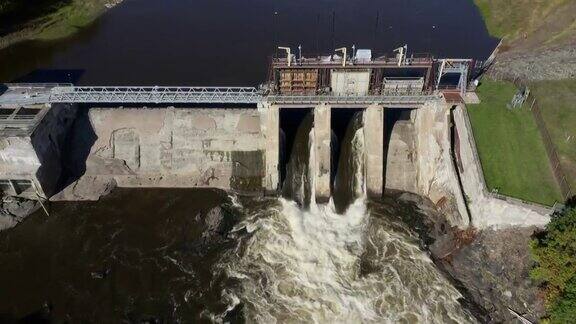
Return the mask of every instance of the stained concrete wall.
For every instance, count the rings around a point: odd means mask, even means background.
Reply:
[[[415,134],[415,130],[413,120],[399,120],[394,123],[388,142],[388,147],[386,157],[385,189],[389,189],[417,193],[417,183],[416,178],[417,174],[416,169]],[[413,115],[418,112],[413,111]]]
[[[487,191],[484,180],[479,159],[476,150],[476,146],[466,112],[464,111],[465,107],[459,106],[453,110],[454,121],[459,139],[459,161],[462,167],[458,169],[461,175],[462,183],[465,193],[468,198],[468,204],[472,218],[472,223],[476,228],[518,226],[531,226],[533,225],[543,227],[549,222],[550,218],[551,209],[510,199],[505,200],[495,197]]]
[[[265,189],[269,192],[276,192],[280,187],[279,155],[280,145],[280,111],[277,105],[262,104],[258,108],[261,120],[261,130],[263,139],[265,143],[265,172],[266,176],[264,182]]]
[[[314,135],[315,151],[313,155],[313,161],[310,161],[315,164],[314,178],[313,182],[314,184],[316,201],[320,203],[328,202],[331,195],[331,182],[330,172],[331,170],[331,106],[324,104],[322,104],[315,107],[314,112]]]
[[[461,191],[454,163],[451,156],[450,137],[450,108],[443,99],[428,102],[414,113],[415,146],[416,186],[417,193],[427,197],[435,203],[438,209],[443,211],[451,225],[466,228],[469,224],[469,216],[463,195]]]
[[[0,135],[0,179],[15,180],[28,180],[34,183],[34,187],[18,195],[35,200],[40,197],[49,197],[55,193],[59,186],[63,170],[61,154],[66,143],[66,137],[76,115],[76,107],[68,104],[55,104],[44,116],[41,122],[29,135],[9,136]]]
[[[372,105],[366,108],[364,115],[365,148],[366,160],[366,189],[368,197],[373,198],[378,198],[382,197],[384,176],[383,169],[384,171],[384,107],[379,105]]]
[[[265,159],[266,141],[262,131],[260,111],[253,109],[122,108],[95,108],[89,110],[88,117],[96,138],[88,153],[84,175],[53,199],[58,200],[69,200],[96,199],[115,185],[123,187],[210,187],[235,190],[243,192],[262,192],[269,182],[271,187],[274,180],[268,180],[266,176]],[[77,129],[76,134],[89,131],[85,129]],[[76,146],[87,145],[81,141],[76,141]]]

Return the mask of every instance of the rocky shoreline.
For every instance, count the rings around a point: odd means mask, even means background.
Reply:
[[[464,230],[451,227],[433,203],[427,199],[412,193],[392,193],[390,199],[397,199],[397,204],[415,204],[420,209],[420,213],[405,221],[419,234],[424,248],[428,250],[435,264],[452,282],[464,297],[462,304],[473,313],[480,322],[487,323],[513,322],[518,319],[514,312],[533,322],[537,322],[545,313],[544,305],[537,285],[529,278],[529,271],[533,265],[529,249],[529,242],[537,227],[514,227],[478,230],[471,228]]]
[[[564,45],[532,50],[527,50],[517,49],[499,54],[494,63],[490,68],[488,75],[496,79],[500,79],[513,80],[517,78],[528,81],[559,80],[576,78],[576,42]]]

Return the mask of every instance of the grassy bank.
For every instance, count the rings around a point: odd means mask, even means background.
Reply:
[[[20,0],[9,0],[0,7],[0,49],[20,41],[27,40],[51,40],[66,37],[74,33],[80,28],[84,27],[93,22],[106,8],[106,4],[113,1],[107,0],[42,0],[38,1],[38,6],[31,6],[26,1]]]
[[[490,34],[497,37],[506,37],[507,41],[511,42],[528,38],[534,38],[543,43],[548,43],[554,41],[563,39],[570,36],[576,32],[576,24],[573,18],[575,14],[576,6],[573,0],[474,0],[484,19]]]
[[[530,111],[526,108],[510,110],[506,107],[517,90],[512,83],[485,80],[478,89],[478,94],[482,100],[481,104],[468,106],[471,122],[487,185],[489,190],[497,189],[499,193],[529,201],[550,205],[561,200],[559,189],[553,176],[540,134]]]
[[[539,102],[542,116],[556,148],[560,158],[562,167],[572,188],[576,189],[576,80],[555,80],[553,81],[545,81],[535,82],[530,85],[533,93]]]

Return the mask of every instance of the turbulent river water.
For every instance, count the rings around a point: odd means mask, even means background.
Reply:
[[[60,203],[50,206],[51,217],[37,213],[15,228],[0,234],[0,313],[5,321],[21,318],[77,322],[195,322],[302,323],[416,322],[453,323],[474,322],[474,318],[460,304],[461,295],[436,268],[422,246],[418,237],[402,219],[408,214],[419,213],[415,207],[402,208],[394,204],[366,200],[364,185],[364,155],[362,115],[352,118],[342,144],[341,154],[350,154],[350,158],[340,159],[339,167],[349,172],[339,172],[334,182],[347,184],[347,204],[316,204],[313,193],[314,157],[313,125],[304,121],[298,131],[288,167],[292,182],[284,192],[287,198],[239,197],[212,190],[119,190],[97,203]]]

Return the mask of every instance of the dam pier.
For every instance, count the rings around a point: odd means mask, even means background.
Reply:
[[[408,191],[428,197],[445,212],[453,225],[465,227],[472,221],[484,226],[498,220],[473,219],[463,189],[477,184],[462,184],[461,173],[453,159],[454,145],[450,137],[454,109],[464,109],[465,103],[477,101],[474,79],[483,65],[471,59],[438,59],[428,55],[408,55],[406,47],[400,47],[395,55],[374,57],[371,50],[357,49],[349,55],[341,48],[342,55],[295,57],[288,48],[286,57],[271,59],[268,80],[260,87],[193,87],[75,86],[71,84],[5,84],[0,90],[0,188],[4,195],[45,200],[96,200],[115,187],[210,187],[250,194],[278,193],[284,180],[286,156],[290,155],[290,127],[298,127],[293,116],[303,112],[313,114],[314,149],[314,191],[317,202],[327,202],[331,196],[335,147],[342,122],[333,122],[343,111],[361,111],[365,136],[366,192],[371,199],[381,197],[385,189]]]

